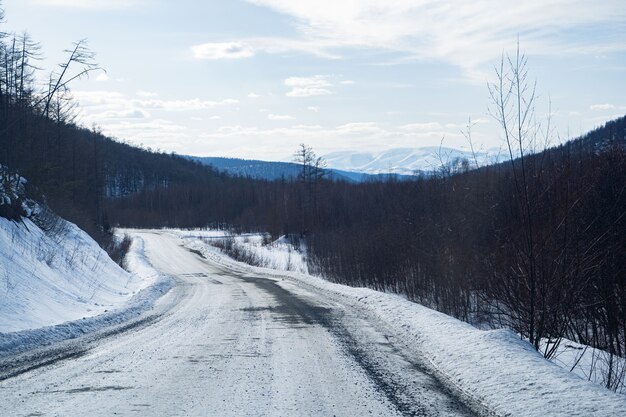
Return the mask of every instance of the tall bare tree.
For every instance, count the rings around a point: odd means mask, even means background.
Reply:
[[[300,170],[298,178],[304,188],[304,196],[301,197],[301,218],[302,228],[301,233],[306,234],[314,218],[317,214],[319,198],[319,186],[321,181],[326,175],[326,162],[322,157],[318,157],[310,146],[301,143],[294,154],[294,162],[300,165]]]

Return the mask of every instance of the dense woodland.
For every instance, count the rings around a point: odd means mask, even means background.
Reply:
[[[38,45],[26,34],[5,34],[0,43],[0,164],[5,165],[0,181],[9,184],[17,173],[29,180],[29,194],[48,204],[54,211],[83,228],[105,247],[109,246],[111,227],[195,227],[221,223],[242,231],[267,231],[274,236],[291,235],[306,238],[310,267],[332,281],[401,293],[410,298],[470,322],[512,328],[540,349],[540,340],[548,338],[557,342],[562,335],[626,358],[626,116],[565,144],[535,153],[511,153],[509,162],[471,169],[471,162],[450,161],[432,175],[416,177],[414,181],[353,183],[325,180],[314,167],[321,162],[314,158],[304,163],[300,180],[265,181],[230,177],[178,156],[133,147],[76,124],[69,86],[74,77],[88,76],[99,69],[83,40],[69,47],[65,61],[47,75],[37,69]],[[623,375],[609,375],[607,385],[613,387]],[[555,343],[541,349],[549,357]]]

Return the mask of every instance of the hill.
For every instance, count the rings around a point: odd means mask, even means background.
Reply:
[[[188,156],[189,159],[196,161],[204,165],[208,165],[221,172],[234,176],[256,179],[271,180],[296,180],[301,171],[301,166],[295,163],[240,159],[236,158],[212,157],[204,157]],[[335,181],[357,182],[376,181],[386,180],[390,178],[398,180],[409,180],[413,178],[413,175],[404,175],[383,173],[377,174],[372,174],[355,171],[349,171],[329,168],[325,170],[327,179]]]

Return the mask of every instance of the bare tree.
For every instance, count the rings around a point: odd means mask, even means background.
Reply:
[[[544,178],[544,164],[547,152],[534,156],[538,149],[547,148],[553,134],[551,120],[551,103],[544,123],[540,122],[536,114],[537,101],[536,82],[529,80],[527,58],[520,50],[518,41],[515,56],[503,56],[496,70],[497,82],[488,85],[491,98],[490,114],[500,125],[508,153],[513,190],[512,221],[517,221],[519,225],[518,233],[502,243],[502,251],[508,251],[512,264],[502,269],[494,283],[499,288],[494,295],[497,302],[503,302],[506,306],[499,312],[512,317],[513,327],[539,350],[541,344],[547,341],[543,354],[548,357],[554,353],[564,332],[572,309],[596,260],[596,252],[590,247],[585,251],[574,243],[572,234],[568,233],[572,211],[583,196],[585,190],[570,191],[568,182],[572,176],[568,159],[558,168],[567,187],[560,194],[554,189],[558,176]],[[544,208],[552,210],[546,216]],[[576,250],[579,256],[573,257]]]
[[[472,136],[472,129],[476,124],[476,122],[472,122],[471,117],[468,117],[468,122],[464,130],[461,130],[462,135],[464,136],[469,145],[472,156],[473,161],[476,169],[480,168],[480,164],[479,164]]]
[[[319,186],[321,181],[326,175],[326,162],[322,157],[318,157],[310,146],[301,143],[294,155],[294,161],[300,165],[300,171],[298,177],[304,188],[304,196],[301,197],[301,204],[302,228],[301,233],[306,235],[312,220],[316,215],[318,210],[319,196]]]
[[[98,67],[95,61],[95,54],[88,48],[86,39],[82,39],[74,43],[72,48],[65,50],[67,54],[67,59],[58,66],[58,70],[53,72],[50,76],[47,93],[43,98],[44,103],[43,113],[48,117],[51,105],[55,96],[59,93],[66,93],[68,84],[77,79],[87,76],[92,72],[98,70],[104,71],[102,68]],[[74,66],[78,66],[78,69],[72,73],[70,71]]]

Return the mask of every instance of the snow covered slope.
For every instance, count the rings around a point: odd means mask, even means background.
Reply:
[[[392,173],[406,175],[411,175],[417,171],[431,171],[441,165],[442,161],[446,163],[451,162],[456,158],[464,158],[469,160],[473,166],[473,155],[469,152],[451,148],[427,147],[421,148],[396,148],[376,153],[355,151],[342,151],[330,153],[323,156],[329,168],[373,174]],[[486,152],[477,152],[476,156],[480,165],[496,162],[497,150]]]
[[[53,229],[45,231],[29,219],[23,219],[23,224],[0,218],[0,333],[12,332],[52,325],[97,315],[115,308],[126,301],[149,283],[144,279],[128,273],[111,260],[103,250],[88,235],[73,224],[60,219]]]

